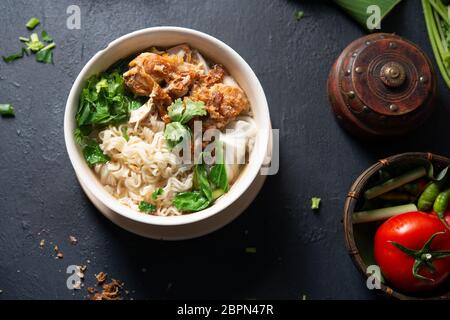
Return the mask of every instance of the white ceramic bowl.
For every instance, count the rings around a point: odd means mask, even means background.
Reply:
[[[225,213],[233,203],[233,218],[243,211],[249,203],[248,194],[252,195],[252,201],[260,187],[262,177],[258,177],[260,170],[270,153],[270,142],[271,126],[269,112],[266,97],[259,81],[253,71],[240,55],[224,43],[213,37],[201,32],[190,29],[175,27],[154,27],[130,33],[112,42],[104,49],[95,54],[84,67],[73,84],[67,101],[64,122],[65,141],[69,156],[78,178],[83,188],[97,207],[112,220],[126,229],[145,236],[162,239],[182,239],[203,235],[221,226],[211,226],[192,232],[185,231],[194,228],[194,224],[201,225],[207,220]],[[214,62],[222,64],[235,79],[246,93],[250,101],[258,129],[255,145],[250,157],[249,163],[244,169],[237,180],[226,194],[217,200],[211,207],[196,213],[172,217],[163,217],[148,215],[137,212],[126,206],[121,204],[106,191],[87,164],[79,147],[74,140],[75,116],[78,106],[80,93],[86,79],[90,76],[105,70],[114,63],[120,59],[142,51],[152,46],[168,47],[181,43],[188,43]],[[106,214],[105,210],[118,216],[119,220],[125,220],[136,226],[149,226],[153,232],[137,232],[116,221]],[[245,193],[247,200],[239,207],[240,198]],[[219,221],[218,224],[225,224],[229,221]],[[180,235],[174,234],[174,230],[179,230]]]

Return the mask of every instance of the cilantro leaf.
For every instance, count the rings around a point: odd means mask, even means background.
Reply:
[[[164,137],[169,145],[172,148],[181,142],[182,142],[184,138],[187,142],[190,137],[190,133],[188,128],[180,123],[181,122],[171,122],[166,125],[164,133]]]
[[[142,102],[132,97],[130,93],[126,91],[123,77],[119,71],[115,69],[98,75],[94,75],[87,79],[84,87],[80,95],[79,105],[76,116],[77,127],[101,128],[111,124],[115,125],[127,121],[131,111],[141,106]],[[124,134],[126,140],[127,134]]]
[[[164,191],[162,188],[159,188],[155,190],[152,194],[152,199],[155,200],[161,195],[165,192]]]
[[[197,116],[205,116],[207,113],[204,102],[202,101],[193,101],[189,99],[186,99],[186,107],[180,120],[179,120],[182,124],[186,124],[188,122],[193,118]]]
[[[193,101],[187,98],[184,102],[180,99],[176,99],[168,108],[168,114],[172,121],[173,122],[180,122],[181,124],[185,124],[189,122],[193,118],[196,116],[203,116],[207,114],[204,102],[200,101]]]
[[[142,212],[147,213],[151,213],[156,211],[156,206],[152,204],[145,201],[141,201],[139,205],[139,211]]]
[[[95,140],[91,140],[84,148],[83,150],[83,154],[89,166],[93,166],[100,163],[105,163],[109,161],[110,160],[109,156],[105,155],[99,145]]]
[[[175,122],[181,122],[182,116],[184,110],[183,103],[181,99],[176,99],[168,108],[168,114],[172,121]]]

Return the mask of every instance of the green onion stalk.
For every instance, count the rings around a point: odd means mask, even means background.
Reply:
[[[438,67],[443,78],[449,88],[450,88],[450,6],[445,4],[440,0],[422,0],[423,10],[427,29],[431,44]]]

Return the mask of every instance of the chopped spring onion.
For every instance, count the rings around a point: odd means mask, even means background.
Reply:
[[[36,55],[36,61],[38,62],[50,64],[53,63],[53,54],[52,49],[56,47],[55,43],[51,43],[37,52]]]
[[[247,247],[245,250],[246,253],[250,253],[252,254],[256,253],[256,248],[254,247]]]
[[[34,28],[40,24],[40,20],[35,17],[33,17],[27,22],[26,26],[29,30],[33,30]]]
[[[311,209],[314,210],[318,210],[320,208],[321,198],[315,197],[314,196],[311,200]]]
[[[50,36],[46,30],[44,30],[41,32],[41,36],[43,40],[44,41],[48,43],[53,42],[53,38]]]
[[[19,59],[23,58],[24,54],[28,54],[27,50],[25,48],[21,48],[23,49],[19,52],[8,56],[2,56],[2,60],[3,58],[4,62],[9,63],[18,59]]]
[[[0,104],[0,115],[4,117],[6,116],[12,117],[10,116],[15,116],[15,114],[13,106],[10,104]]]
[[[369,200],[374,198],[382,194],[386,193],[415,180],[422,177],[427,175],[427,171],[424,167],[420,167],[416,169],[406,173],[398,177],[389,180],[380,185],[373,187],[369,189],[364,193],[364,197]]]
[[[299,10],[295,12],[294,16],[296,21],[300,21],[304,16],[304,11],[301,11]]]
[[[385,220],[391,217],[405,213],[411,212],[418,211],[418,210],[415,204],[409,204],[405,205],[372,210],[366,211],[354,212],[352,216],[352,221],[354,224],[372,222],[376,221]]]
[[[39,40],[39,37],[37,33],[32,33],[30,36],[30,41],[26,43],[27,47],[27,49],[31,50],[33,52],[37,52],[46,46]]]
[[[441,74],[448,87],[450,88],[450,52],[449,48],[450,44],[450,17],[448,13],[448,10],[440,0],[422,0],[423,11],[425,18],[426,26],[436,61]]]

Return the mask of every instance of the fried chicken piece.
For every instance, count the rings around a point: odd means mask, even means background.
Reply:
[[[172,98],[168,95],[166,91],[161,88],[157,83],[153,88],[152,93],[151,91],[150,97],[155,105],[162,120],[166,123],[170,122],[170,119],[167,114],[167,107],[171,105],[172,103]]]
[[[242,113],[248,111],[250,104],[245,94],[241,88],[233,86],[228,86],[221,83],[217,83],[210,87],[203,86],[192,92],[191,99],[195,101],[203,101],[209,116],[206,120],[203,121],[203,129],[214,128],[221,129],[225,127],[229,122],[233,120]]]
[[[173,98],[178,98],[187,94],[191,88],[193,83],[203,71],[198,67],[183,60],[187,54],[191,52],[189,47],[182,45],[182,51],[186,53],[182,56],[175,54],[164,54],[162,55],[148,52],[143,53],[129,63],[130,69],[124,73],[125,84],[136,94],[142,96],[149,96],[156,84],[163,86],[168,85],[163,89]]]
[[[209,71],[206,75],[202,77],[201,82],[205,84],[208,88],[209,87],[215,84],[222,82],[226,73],[225,72],[225,71],[221,65],[213,65],[215,66],[211,69]]]
[[[179,65],[182,61],[175,55],[160,55],[153,53],[145,52],[140,55],[129,63],[130,69],[123,74],[126,85],[137,95],[148,96],[152,91],[155,83],[160,84],[171,81]]]
[[[197,73],[193,71],[185,71],[187,72],[182,72],[176,75],[172,81],[171,80],[165,90],[173,99],[179,98],[187,94],[192,86],[194,82],[198,77]]]

